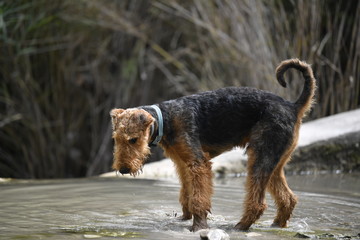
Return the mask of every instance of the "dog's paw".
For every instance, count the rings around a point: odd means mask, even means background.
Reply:
[[[274,220],[272,224],[271,223],[271,227],[276,228],[283,228],[287,227],[287,222],[285,221],[286,222],[282,222],[278,220]]]
[[[195,232],[196,232],[203,229],[209,229],[207,222],[206,216],[205,218],[201,218],[195,215],[194,214],[194,219],[192,227],[191,226],[190,231]]]
[[[191,232],[197,232],[201,230],[208,229],[209,229],[208,225],[206,224],[204,225],[193,225],[190,229]]]
[[[180,221],[184,221],[191,220],[192,219],[192,215],[182,215],[176,218]]]
[[[248,231],[251,225],[252,224],[245,224],[241,222],[239,222],[239,223],[235,225],[234,229],[240,231]]]

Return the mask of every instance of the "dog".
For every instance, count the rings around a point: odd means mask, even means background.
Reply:
[[[247,87],[229,87],[182,97],[173,100],[165,101],[156,105],[125,109],[113,109],[110,113],[112,122],[114,145],[114,154],[113,169],[123,174],[138,175],[150,153],[150,146],[158,144],[164,151],[166,156],[174,161],[181,184],[180,199],[183,214],[181,220],[188,220],[193,218],[192,231],[208,228],[207,215],[211,210],[211,197],[213,193],[212,173],[210,160],[216,156],[235,147],[244,147],[248,156],[246,188],[247,193],[245,198],[243,215],[240,221],[236,224],[235,229],[242,230],[248,230],[253,223],[260,218],[266,208],[265,195],[266,189],[270,192],[275,201],[277,208],[277,214],[271,226],[285,227],[297,202],[297,198],[287,185],[283,168],[290,158],[298,142],[299,130],[303,118],[310,110],[314,101],[316,82],[310,65],[297,59],[290,59],[282,62],[276,69],[276,77],[281,86],[286,87],[284,74],[289,68],[293,68],[301,72],[304,78],[304,85],[303,90],[296,102],[291,102],[269,92]]]

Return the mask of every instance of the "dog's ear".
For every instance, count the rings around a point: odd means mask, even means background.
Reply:
[[[110,111],[110,116],[113,117],[118,116],[126,110],[122,109],[115,109],[117,108],[113,109]]]
[[[112,109],[110,112],[110,114],[112,122],[113,130],[115,130],[117,122],[116,118],[117,120],[117,116],[118,118],[125,110],[123,109]]]
[[[139,119],[141,123],[141,125],[145,128],[143,129],[148,129],[146,128],[156,120],[148,113],[143,113],[139,115]]]

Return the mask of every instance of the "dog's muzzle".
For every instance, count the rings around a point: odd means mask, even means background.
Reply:
[[[129,174],[130,172],[130,168],[126,167],[121,167],[119,171],[121,174]]]

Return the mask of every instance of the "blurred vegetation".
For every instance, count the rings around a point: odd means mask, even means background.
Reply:
[[[0,177],[41,178],[90,176],[110,170],[112,158],[112,146],[109,110],[114,107],[127,107],[148,104],[200,91],[229,86],[251,86],[271,91],[291,100],[296,99],[303,86],[302,78],[295,74],[289,74],[290,83],[288,89],[282,89],[275,79],[274,69],[281,60],[297,57],[312,64],[318,81],[317,105],[309,118],[318,118],[359,107],[360,13],[360,1],[317,0],[313,1],[297,0],[148,0],[50,0],[0,0]]]

